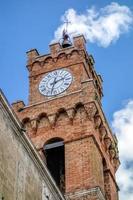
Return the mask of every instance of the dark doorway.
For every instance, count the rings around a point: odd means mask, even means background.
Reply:
[[[44,148],[46,159],[47,166],[50,172],[58,186],[62,192],[65,192],[65,166],[64,149],[64,143],[62,139],[57,138],[49,141],[44,147]]]

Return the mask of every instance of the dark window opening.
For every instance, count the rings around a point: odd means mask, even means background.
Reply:
[[[64,144],[63,140],[59,139],[53,139],[55,140],[50,140],[44,147],[44,148],[46,159],[47,166],[56,183],[62,192],[65,192],[65,166],[64,149]]]

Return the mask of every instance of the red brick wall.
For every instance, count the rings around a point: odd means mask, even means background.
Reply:
[[[100,153],[97,148],[92,137],[87,137],[89,138],[86,138],[68,143],[65,144],[65,149],[66,169],[66,192],[73,192],[77,190],[87,189],[92,188],[98,186],[100,186],[103,192],[104,190],[103,171],[102,160]]]
[[[115,172],[119,165],[119,161],[117,151],[117,143],[112,134],[102,110],[101,105],[102,90],[101,81],[95,71],[93,66],[92,59],[87,53],[85,47],[84,39],[82,36],[74,39],[74,46],[64,49],[59,49],[61,48],[59,44],[51,45],[51,54],[40,56],[36,50],[28,51],[28,65],[27,65],[29,72],[29,105],[25,106],[22,102],[17,102],[13,104],[13,108],[25,127],[29,136],[40,153],[44,160],[43,151],[42,151],[44,144],[50,139],[56,137],[62,138],[65,143],[65,166],[66,172],[65,176],[66,184],[66,192],[69,193],[80,190],[90,189],[99,186],[104,195],[106,192],[107,200],[117,200],[117,192],[115,178]],[[63,94],[50,98],[44,96],[39,93],[38,88],[39,83],[45,73],[60,68],[67,68],[73,75],[73,81],[70,87]],[[106,161],[110,175],[104,174],[103,163],[103,157]],[[88,200],[97,199],[96,197],[93,197]]]
[[[104,173],[104,177],[105,187],[106,199],[109,200],[118,200],[118,191],[116,190],[118,190],[117,186],[114,181],[114,179],[111,175],[109,170],[106,170]]]

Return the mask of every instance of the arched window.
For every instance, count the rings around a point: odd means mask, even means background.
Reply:
[[[47,166],[50,172],[58,186],[63,193],[65,190],[65,164],[64,147],[64,141],[60,138],[54,138],[50,140],[44,145],[44,151],[46,159]]]

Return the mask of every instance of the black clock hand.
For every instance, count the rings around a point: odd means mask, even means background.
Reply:
[[[63,78],[60,79],[56,81],[55,80],[55,84],[60,81],[65,79]]]
[[[58,80],[57,79],[56,81],[57,77],[55,77],[53,82],[50,84],[52,85],[51,94],[52,94],[55,84],[62,80],[64,80],[64,78],[62,78]]]
[[[52,85],[51,94],[52,94],[54,87],[54,86],[56,82],[56,77],[55,77],[53,82]]]
[[[60,81],[65,79],[63,78],[62,78],[58,80],[54,80],[51,84],[50,82],[50,85],[54,85]]]

